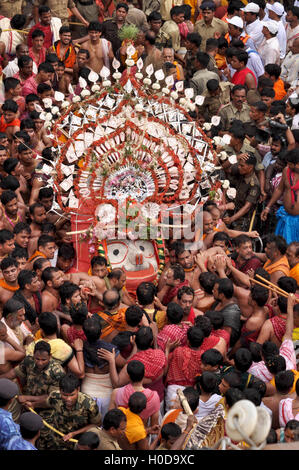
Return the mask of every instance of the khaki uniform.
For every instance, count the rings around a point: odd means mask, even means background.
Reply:
[[[222,130],[227,130],[230,128],[232,121],[236,119],[241,121],[244,122],[248,122],[250,119],[249,113],[250,109],[248,105],[244,102],[240,111],[234,106],[232,102],[222,107],[219,113],[219,115],[221,118]]]
[[[165,48],[172,48],[172,39],[170,35],[166,32],[160,29],[160,30],[157,36],[156,35],[155,46],[156,48],[162,51],[164,47]]]
[[[193,76],[189,83],[190,87],[194,89],[194,96],[201,95],[206,91],[207,91],[206,84],[210,79],[215,79],[219,82],[220,79],[217,73],[211,72],[206,69],[201,69],[203,70],[198,70]]]
[[[185,79],[188,80],[192,78],[192,77],[196,72],[196,53],[193,52],[189,50],[187,50],[185,57],[186,64],[185,69]]]
[[[238,164],[232,166],[230,179],[232,186],[236,188],[237,192],[235,203],[235,214],[244,206],[246,202],[250,202],[253,206],[249,212],[242,217],[232,223],[232,228],[238,230],[247,231],[249,227],[252,214],[259,199],[260,195],[260,185],[257,177],[255,173],[251,175],[246,177],[240,174],[238,168]]]
[[[166,21],[170,20],[171,19],[170,15],[170,11],[172,7],[179,5],[183,5],[184,4],[184,0],[161,0],[160,8],[160,12],[163,20]]]
[[[215,60],[213,56],[210,56],[210,58],[209,62],[207,66],[207,70],[211,71],[218,74],[218,68]]]
[[[251,152],[256,156],[257,162],[255,167],[255,171],[260,171],[264,169],[264,167],[262,163],[262,158],[260,154],[254,147],[250,146],[247,139],[245,139],[240,151],[237,155],[244,153]],[[227,155],[235,155],[236,151],[232,147],[228,145],[223,147],[223,150],[229,154]]]
[[[77,401],[75,405],[71,410],[67,409],[62,399],[59,391],[55,391],[50,394],[47,401],[49,406],[52,410],[51,417],[47,420],[49,424],[64,434],[67,434],[82,428],[90,424],[101,425],[101,415],[96,401],[88,395],[81,392],[79,392]],[[42,450],[46,448],[52,450],[59,450],[74,449],[74,443],[68,442],[64,442],[62,438],[51,430],[47,429],[47,438],[42,442],[38,442],[38,449]]]
[[[212,117],[212,116],[217,115],[219,109],[221,105],[221,99],[220,95],[216,96],[210,96],[209,92],[208,90],[203,93],[203,95],[205,98],[203,105],[198,107],[198,110],[199,114],[203,115],[206,121],[210,121]]]
[[[93,432],[98,435],[100,442],[99,446],[98,446],[97,450],[122,450],[119,445],[117,441],[118,440],[113,439],[113,437],[109,435],[109,433],[104,430],[97,427],[95,427],[88,430],[91,432]]]
[[[128,13],[126,19],[129,23],[136,25],[139,29],[145,32],[149,29],[149,25],[148,25],[145,13],[141,10],[137,8],[135,8],[132,4],[128,4],[129,8]]]
[[[143,0],[142,3],[142,9],[146,15],[147,16],[148,16],[154,11],[160,11],[160,0]]]
[[[172,47],[176,53],[180,48],[180,31],[177,24],[172,20],[169,20],[165,22],[161,28],[161,32],[162,31],[168,34],[172,41]]]
[[[0,0],[0,16],[3,16],[7,18],[11,18],[15,15],[18,14],[22,14],[23,9],[25,6],[25,0]]]
[[[212,38],[214,38],[215,33],[218,32],[222,35],[225,35],[228,31],[228,24],[223,21],[219,19],[214,17],[210,25],[206,25],[205,21],[203,19],[196,22],[194,28],[194,32],[199,33],[202,38],[202,40],[200,48],[201,51],[205,51],[206,47],[206,43],[207,39]]]
[[[68,9],[72,9],[76,6],[73,0],[34,0],[34,1],[33,5],[37,7],[41,6],[42,5],[46,5],[51,9],[52,15],[53,17],[57,17],[61,19],[62,23],[64,24],[68,22],[69,15],[68,14]]]

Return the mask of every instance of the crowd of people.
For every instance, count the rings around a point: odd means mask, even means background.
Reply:
[[[184,1],[154,0],[114,2],[60,0],[0,1],[0,114],[0,314],[0,450],[181,450],[191,438],[193,448],[208,445],[211,428],[204,434],[204,423],[224,424],[230,408],[241,399],[265,408],[272,419],[267,444],[299,441],[299,387],[296,355],[299,342],[299,200],[299,91],[299,3],[227,0]],[[165,239],[166,266],[156,283],[142,281],[133,293],[126,289],[126,270],[111,269],[105,256],[93,255],[88,273],[75,270],[76,251],[72,239],[70,218],[57,205],[46,167],[53,159],[51,135],[44,125],[49,102],[60,110],[59,91],[71,102],[82,90],[82,77],[91,90],[90,72],[99,73],[104,66],[111,68],[114,58],[120,62],[120,71],[126,75],[126,43],[119,32],[134,25],[134,63],[142,57],[144,68],[162,69],[166,77],[172,75],[175,83],[181,80],[199,99],[190,115],[210,137],[217,155],[222,180],[227,180],[236,197],[223,197],[220,203],[211,193],[202,206],[203,227],[192,246],[183,240]],[[192,412],[188,414],[176,393],[180,388]],[[137,73],[134,65],[129,73]]]

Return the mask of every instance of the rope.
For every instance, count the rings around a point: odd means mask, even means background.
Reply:
[[[43,419],[43,424],[51,430],[62,437],[66,436],[64,434],[50,425],[44,420]],[[28,406],[29,411],[34,412],[32,413],[38,414],[33,408],[29,407]],[[71,442],[76,443],[79,441],[74,439],[70,439],[66,442]]]
[[[3,29],[2,32],[15,31],[20,33],[29,34],[29,31],[24,30],[12,29]]]

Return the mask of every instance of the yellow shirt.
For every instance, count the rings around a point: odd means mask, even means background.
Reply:
[[[59,338],[54,339],[50,340],[43,338],[35,340],[35,342],[30,343],[26,349],[26,355],[33,355],[35,344],[39,342],[40,341],[45,341],[49,343],[51,348],[51,354],[53,358],[63,363],[67,361],[72,357],[73,353],[73,351],[70,345],[69,345],[63,340]]]
[[[126,429],[125,434],[130,444],[137,442],[143,439],[147,436],[143,421],[142,420],[138,415],[130,411],[129,408],[120,407],[117,409],[120,409],[126,415],[127,419],[127,425]]]

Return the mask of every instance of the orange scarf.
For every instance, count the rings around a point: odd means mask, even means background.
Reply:
[[[15,286],[12,286],[6,283],[7,282],[3,279],[0,279],[0,287],[4,287],[3,288],[12,292],[14,292],[18,290],[19,288],[18,284],[15,288]]]
[[[45,254],[37,250],[36,250],[34,254],[28,259],[28,263],[32,261],[34,258],[38,257],[42,257],[46,259],[47,258]]]
[[[297,284],[299,284],[299,263],[298,263],[291,269],[290,270],[289,276],[293,278],[297,281]]]
[[[275,273],[273,272],[279,271],[284,272],[285,276],[289,276],[290,269],[288,261],[286,256],[284,254],[284,256],[274,263],[271,264],[271,261],[269,260],[264,264],[263,268],[270,274]]]

